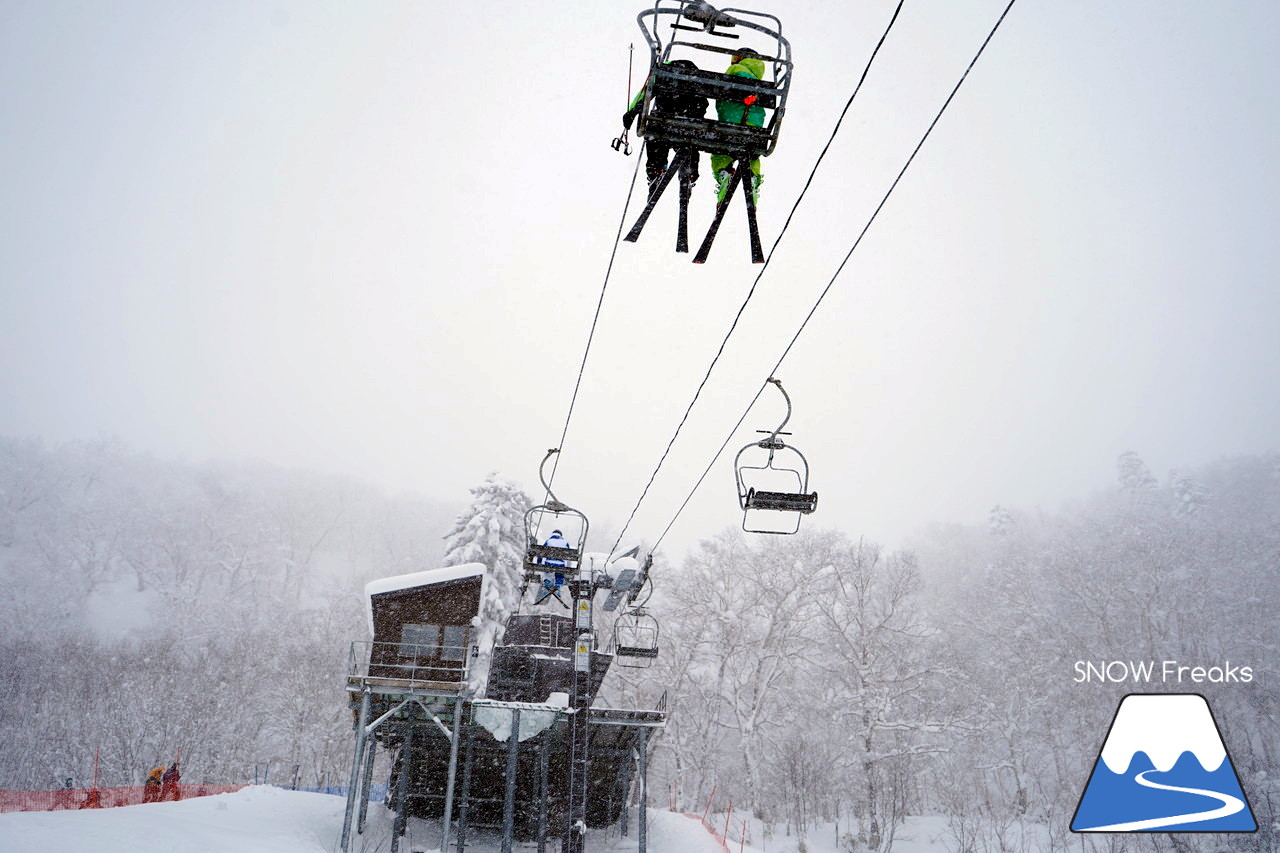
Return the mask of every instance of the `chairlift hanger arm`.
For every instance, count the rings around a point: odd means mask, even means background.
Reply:
[[[768,447],[772,449],[780,449],[778,440],[777,439],[778,435],[783,434],[783,429],[789,421],[792,413],[792,405],[789,396],[778,379],[769,376],[767,382],[775,385],[782,394],[786,403],[787,411],[783,420],[767,439],[758,443],[762,447]]]
[[[553,509],[560,507],[567,509],[568,507],[558,500],[554,494],[549,484],[545,475],[545,466],[547,462],[553,456],[559,454],[560,448],[550,448],[547,452],[539,467],[539,474],[540,480],[549,498],[547,506]]]

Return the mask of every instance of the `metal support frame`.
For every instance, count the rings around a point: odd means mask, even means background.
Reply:
[[[641,729],[638,734],[639,746],[639,786],[640,794],[637,820],[638,824],[638,853],[646,853],[647,849],[647,761],[648,729]]]
[[[445,801],[442,818],[442,838],[440,846],[441,851],[447,850],[450,836],[458,753],[458,744],[463,700],[459,698],[454,701],[454,713],[450,747],[449,768],[446,787]]]
[[[451,743],[449,777],[446,793],[446,807],[451,807],[452,787],[456,768],[458,731],[463,703],[462,697],[454,696],[453,711],[453,730],[451,731],[427,705],[421,696],[411,696],[403,699],[370,723],[373,689],[366,685],[361,688],[361,704],[355,728],[356,740],[339,849],[343,853],[350,853],[353,824],[358,834],[364,831],[376,744],[375,731],[407,706],[417,705]],[[404,793],[407,782],[407,768],[411,765],[406,759],[412,747],[414,726],[409,724],[401,751],[402,766],[397,795],[397,813],[391,848],[393,852],[398,850],[398,839],[407,826],[404,804]],[[447,840],[449,825],[446,817],[444,828]],[[356,803],[360,803],[358,821],[356,813]]]
[[[549,784],[549,749],[550,737],[546,736],[541,739],[539,749],[539,786],[540,798],[538,832],[537,853],[546,853],[548,824]]]
[[[362,691],[361,706],[356,727],[356,744],[349,784],[343,827],[340,841],[342,853],[349,853],[350,836],[357,797],[359,793],[360,770],[367,737],[366,724],[369,714],[372,695],[366,686]]]
[[[390,853],[398,853],[400,837],[406,832],[408,819],[405,804],[410,770],[414,731],[413,727],[409,727],[406,731],[398,759],[399,767],[395,798],[396,808],[396,815],[393,825]]]
[[[577,635],[574,652],[574,677],[571,700],[569,777],[567,826],[562,837],[561,853],[585,853],[586,803],[589,781],[589,717],[594,657],[592,634],[592,600],[594,591],[592,572],[588,569],[585,580],[580,578],[569,583],[573,594]]]
[[[369,792],[371,783],[374,761],[377,749],[377,742],[375,738],[367,750],[363,778],[362,791]],[[361,797],[358,820],[356,826],[356,834],[363,834],[366,821],[369,798],[366,796]]]
[[[474,742],[474,726],[468,726],[464,754],[460,813],[459,817],[457,839],[457,853],[464,853],[466,842],[466,832],[468,828],[468,806],[469,802],[473,762]],[[474,718],[474,707],[472,713]]]
[[[503,815],[503,825],[501,845],[501,853],[512,853],[514,838],[514,818],[516,783],[519,747],[520,710],[514,707],[511,712],[512,718],[510,735],[508,740]]]

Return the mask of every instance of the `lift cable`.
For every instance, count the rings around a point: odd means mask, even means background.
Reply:
[[[1012,8],[1016,0],[1009,2],[955,86],[919,141],[868,220],[778,360],[768,375],[773,377],[790,352],[870,228],[919,152]],[[654,544],[652,550],[656,550],[689,502],[748,415],[752,408],[768,386],[767,378],[761,386],[675,514]]]
[[[888,24],[871,54],[855,88],[843,108],[827,142],[817,158],[805,184],[793,205],[761,268],[733,319],[676,429],[610,551],[610,556],[617,548],[649,491],[708,381],[765,273],[797,210],[815,179],[816,175],[855,99],[860,91],[879,52],[895,23],[906,0],[899,1]]]
[[[588,358],[610,278],[627,218],[627,213],[632,199],[640,165],[644,158],[645,146],[643,142],[637,154],[636,163],[606,271],[575,384],[571,397],[558,448],[563,449],[573,412],[579,392]],[[561,454],[557,454],[547,484],[553,484]],[[549,486],[546,495],[551,495]]]

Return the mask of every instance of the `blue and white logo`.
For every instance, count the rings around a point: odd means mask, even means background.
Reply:
[[[1252,832],[1258,828],[1207,701],[1198,694],[1130,694],[1121,701],[1072,822],[1072,832]]]

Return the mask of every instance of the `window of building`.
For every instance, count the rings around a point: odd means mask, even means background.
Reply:
[[[401,647],[399,653],[401,657],[411,657],[418,658],[439,656],[442,626],[429,624],[405,624],[402,629]]]
[[[443,642],[440,655],[443,660],[461,661],[466,659],[468,642],[468,626],[462,625],[445,625],[443,629]]]

